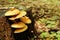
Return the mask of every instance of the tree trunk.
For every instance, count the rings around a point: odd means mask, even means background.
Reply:
[[[8,22],[7,21],[6,17],[0,17],[0,40],[14,40],[12,33],[11,27],[10,26]]]

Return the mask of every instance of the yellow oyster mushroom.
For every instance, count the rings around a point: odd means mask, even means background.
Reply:
[[[10,26],[13,28],[21,28],[25,27],[25,24],[22,22],[18,22],[20,23],[15,23]]]
[[[20,33],[26,31],[28,28],[26,24],[23,28],[19,28],[14,31],[14,33]]]
[[[12,9],[8,11],[5,13],[5,16],[13,16],[19,14],[21,12],[17,9],[13,9],[12,11]]]
[[[9,18],[9,20],[14,20],[22,17],[26,15],[27,13],[24,11],[20,11],[20,13],[14,17]]]
[[[23,17],[21,17],[20,20],[25,23],[30,24],[31,23],[31,19],[28,18],[30,17],[25,16]]]

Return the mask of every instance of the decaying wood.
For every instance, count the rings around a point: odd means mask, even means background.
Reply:
[[[7,21],[6,17],[0,17],[0,40],[14,40],[11,28],[10,27],[9,23],[7,23]]]

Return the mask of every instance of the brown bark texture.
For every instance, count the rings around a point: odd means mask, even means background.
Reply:
[[[0,40],[14,40],[14,39],[11,28],[8,22],[7,21],[6,17],[0,17]]]

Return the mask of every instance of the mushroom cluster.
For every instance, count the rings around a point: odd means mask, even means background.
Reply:
[[[14,34],[15,33],[20,33],[26,31],[28,28],[29,27],[25,24],[30,24],[31,23],[31,19],[30,18],[25,15],[27,15],[26,11],[22,11],[15,8],[12,8],[12,9],[6,12],[5,15],[6,16],[7,16],[9,20],[14,21],[15,21],[12,25],[11,23],[11,27],[14,28],[15,28]],[[18,22],[15,20],[20,20]]]

